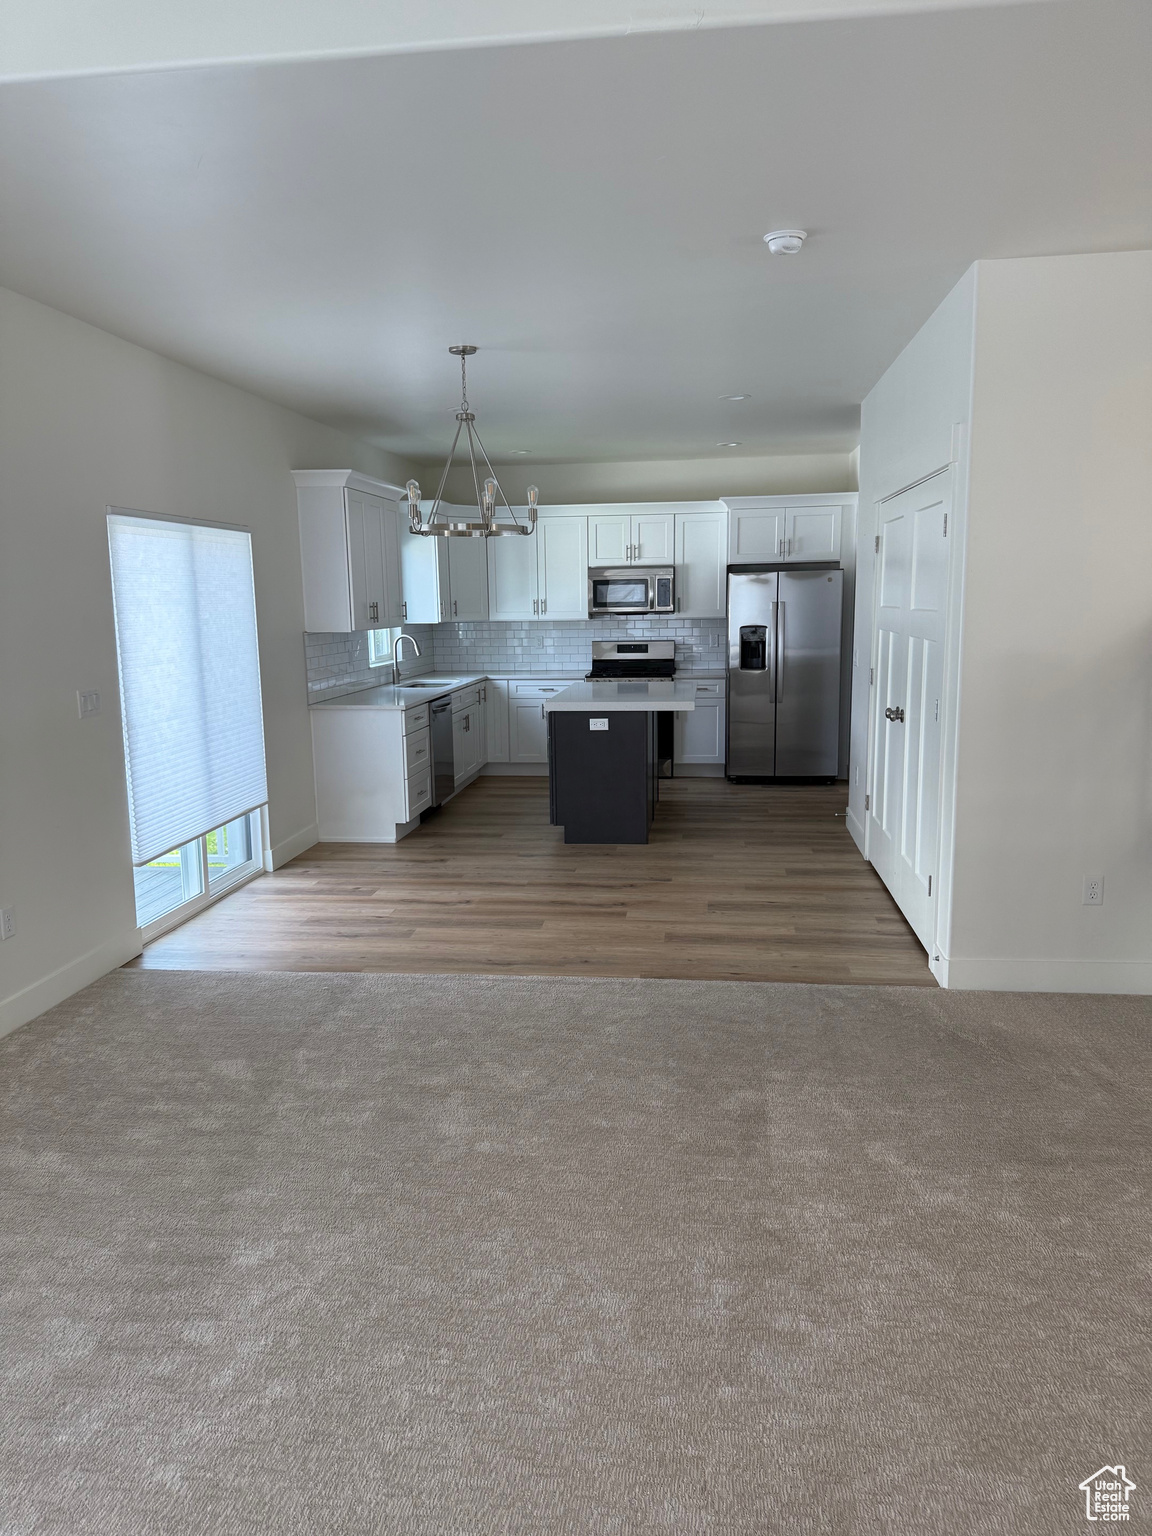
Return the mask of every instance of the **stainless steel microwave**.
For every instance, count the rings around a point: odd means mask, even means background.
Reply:
[[[632,567],[619,568],[593,567],[588,572],[588,597],[589,615],[606,614],[674,613],[674,567]]]

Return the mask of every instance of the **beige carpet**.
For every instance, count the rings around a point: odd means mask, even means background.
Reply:
[[[913,1536],[1056,1536],[1088,1530],[1077,1483],[1105,1463],[1124,1463],[1134,1483],[1131,1530],[1152,1530],[1148,1322],[1149,1001],[715,983],[117,972],[1,1044],[0,1277],[5,1398],[0,1444],[0,1528],[6,1536],[389,1533],[411,1536],[744,1536],[906,1532]]]

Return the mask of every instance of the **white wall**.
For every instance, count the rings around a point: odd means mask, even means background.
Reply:
[[[0,905],[16,908],[18,935],[0,946],[0,1034],[26,1020],[140,950],[135,920],[105,517],[105,505],[244,523],[252,528],[269,782],[271,841],[283,858],[314,837],[315,808],[304,670],[302,588],[293,467],[349,466],[402,483],[407,469],[385,453],[7,291],[0,290],[0,791]],[[99,689],[103,712],[81,723],[77,716],[76,689]]]
[[[1152,992],[1152,251],[989,262],[979,264],[956,818],[956,854],[949,980],[952,985]],[[1083,876],[1105,875],[1105,906],[1082,905]]]
[[[872,637],[875,572],[874,539],[878,526],[877,503],[955,462],[953,494],[954,548],[962,546],[967,432],[971,409],[972,362],[976,299],[976,267],[960,281],[874,387],[862,403],[859,469],[860,490],[858,520],[848,826],[859,847],[864,850],[868,744],[869,672]]]
[[[856,490],[856,467],[853,452],[737,458],[593,463],[519,463],[496,466],[508,499],[515,504],[525,501],[528,484],[539,486],[541,505],[571,505],[656,500],[712,500],[728,496]],[[447,493],[456,501],[466,501],[471,494],[470,471],[453,469]],[[420,472],[422,490],[431,495],[444,465],[425,465]]]

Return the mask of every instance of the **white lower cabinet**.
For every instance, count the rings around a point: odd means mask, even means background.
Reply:
[[[508,762],[513,763],[548,763],[547,724],[544,706],[547,700],[570,685],[571,680],[513,680],[509,680],[509,747]]]
[[[509,756],[509,716],[508,712],[509,682],[503,679],[488,679],[484,685],[486,722],[486,762],[507,763]]]
[[[701,680],[696,683],[695,709],[675,716],[674,763],[688,765],[723,765],[725,761],[726,738],[725,733],[725,684],[723,680]]]
[[[475,777],[484,761],[483,740],[484,735],[482,693],[482,685],[471,685],[453,695],[452,710],[453,744],[455,786],[458,790]]]
[[[432,800],[432,766],[427,704],[404,710],[383,710],[336,703],[311,709],[319,840],[394,843],[411,830],[413,822]]]

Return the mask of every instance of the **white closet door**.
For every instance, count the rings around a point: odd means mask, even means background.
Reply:
[[[933,944],[940,812],[940,721],[949,547],[947,531],[951,475],[947,471],[881,505],[879,526],[881,541],[877,575],[875,671],[869,857],[926,950]]]

